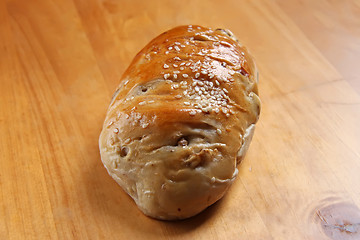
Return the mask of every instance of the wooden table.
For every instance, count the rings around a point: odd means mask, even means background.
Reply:
[[[360,1],[350,1],[310,0],[196,1],[64,0],[58,1],[36,0],[1,0],[0,5],[0,239],[269,239],[360,239]],[[260,91],[262,103],[262,113],[249,151],[239,170],[239,177],[223,199],[196,217],[181,222],[166,222],[154,220],[144,216],[134,203],[108,175],[100,160],[98,140],[107,107],[121,75],[135,54],[150,40],[165,30],[181,24],[197,24],[213,27],[223,27],[231,29],[255,56],[260,72]]]

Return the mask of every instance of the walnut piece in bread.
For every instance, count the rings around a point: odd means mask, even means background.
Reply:
[[[165,220],[184,219],[195,215],[222,198],[238,174],[237,166],[247,151],[260,113],[260,102],[257,89],[258,73],[253,59],[245,48],[236,39],[230,31],[189,25],[174,28],[156,37],[138,53],[124,74],[110,104],[99,140],[101,159],[108,172],[115,180],[134,200],[142,212],[151,217]]]

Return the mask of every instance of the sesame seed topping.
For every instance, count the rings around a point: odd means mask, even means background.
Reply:
[[[172,47],[168,47],[168,50],[172,50],[173,48]]]
[[[169,54],[169,51],[166,51],[165,54]]]
[[[181,43],[177,42],[174,43],[177,45],[181,45]]]
[[[228,114],[228,108],[223,107],[222,109],[221,107],[221,111],[225,114]]]
[[[179,60],[180,61],[182,59],[177,56],[173,58],[175,59],[173,60]]]
[[[187,65],[185,66],[190,66],[191,64],[191,62],[189,62],[185,64]]]
[[[180,48],[178,46],[174,46],[174,48],[176,51],[180,51]]]
[[[182,74],[183,77],[186,78],[188,77],[188,74]]]
[[[177,79],[177,74],[172,75],[174,76],[174,79]]]
[[[219,87],[220,84],[218,80],[215,80],[216,85],[218,85]]]
[[[146,101],[141,101],[143,102],[140,102],[137,104],[141,106],[146,104]]]
[[[168,68],[170,67],[166,64],[164,64],[163,68],[167,69]]]
[[[141,126],[143,127],[141,128],[145,128],[149,126],[149,123],[143,123]]]
[[[183,69],[184,71],[184,67],[180,67],[181,72]]]
[[[222,132],[220,129],[217,129],[216,132],[220,135]]]
[[[178,74],[181,72],[179,71],[173,71],[173,73]]]
[[[172,87],[174,89],[178,89],[179,88],[179,84],[173,84]]]
[[[200,75],[200,73],[196,73],[195,76],[195,78],[198,78]]]
[[[170,74],[166,73],[168,74],[164,74],[164,78],[165,80],[170,77]]]
[[[206,72],[208,71],[204,70],[200,72],[205,75],[208,73]]]
[[[188,113],[192,116],[194,116],[196,114],[196,110],[192,110]]]
[[[189,106],[191,104],[188,102],[184,102],[184,105]]]
[[[118,127],[117,129],[116,127],[113,131],[114,133],[118,133],[119,131]]]
[[[182,96],[180,95],[176,95],[175,98],[178,99],[182,98]]]
[[[226,93],[228,93],[228,90],[225,88],[223,88],[223,91]]]
[[[173,65],[175,68],[179,66],[177,64],[173,64]]]
[[[110,121],[108,125],[108,127],[112,125],[113,123],[113,121]]]
[[[185,65],[185,62],[183,62],[179,65],[181,66]]]

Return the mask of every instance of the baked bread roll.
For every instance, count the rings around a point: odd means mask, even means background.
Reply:
[[[108,110],[99,141],[102,162],[111,176],[134,200],[143,213],[154,218],[166,220],[183,219],[195,215],[222,198],[238,174],[237,167],[249,146],[260,111],[260,103],[257,86],[258,75],[254,60],[245,49],[236,39],[230,31],[189,25],[174,28],[156,37],[139,52],[123,75],[120,84],[113,97]]]

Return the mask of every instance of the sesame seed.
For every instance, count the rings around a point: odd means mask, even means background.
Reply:
[[[182,59],[176,56],[175,58],[174,56],[174,60],[179,60],[180,61]]]
[[[117,129],[116,127],[113,131],[114,133],[118,133],[119,131],[118,127]]]
[[[200,72],[205,75],[208,73],[206,72],[208,71],[204,70]]]
[[[113,123],[113,121],[110,121],[108,125],[108,127],[112,125]]]
[[[141,106],[146,104],[146,101],[141,101],[143,102],[140,102],[137,104]]]
[[[220,135],[222,132],[220,129],[217,129],[216,132]]]
[[[174,79],[177,79],[177,74],[172,75],[174,76]]]
[[[184,45],[180,45],[180,47],[184,48],[186,46]]]
[[[165,54],[169,54],[169,51],[166,51]]]
[[[173,73],[178,74],[181,72],[179,71],[173,71]]]
[[[176,95],[175,98],[178,99],[182,98],[182,96],[180,95]]]
[[[183,77],[186,78],[188,77],[188,74],[182,74]]]
[[[182,43],[176,42],[175,43],[176,45],[180,45]]]
[[[214,78],[215,75],[211,73],[210,72],[209,77],[210,79]]]
[[[219,108],[215,108],[214,111],[215,113],[219,113]]]
[[[184,105],[189,106],[191,104],[188,102],[184,102]]]
[[[169,47],[168,50],[172,50],[172,47]]]
[[[179,87],[179,85],[177,84],[173,84],[172,87],[174,89],[178,89]]]
[[[196,111],[194,110],[192,110],[188,113],[192,116],[194,116],[196,113]]]
[[[185,64],[187,65],[185,66],[190,66],[191,64],[191,62],[189,62]]]
[[[224,114],[228,114],[228,109],[224,107],[222,108],[221,109],[221,110]]]
[[[177,64],[173,64],[173,65],[175,68],[179,66]]]
[[[196,92],[200,92],[198,91],[200,90],[198,86],[196,86],[195,89]]]
[[[230,117],[230,114],[228,113],[227,112],[226,117]]]
[[[164,74],[164,78],[165,80],[170,77],[170,74],[166,73],[168,74]]]
[[[184,67],[180,67],[181,72],[183,69],[184,71]]]
[[[195,78],[198,78],[200,75],[200,73],[196,73],[195,76]]]
[[[144,123],[143,125],[142,123],[142,128],[145,128],[149,126],[149,123]]]
[[[240,53],[244,56],[246,54],[243,52]]]
[[[154,103],[156,101],[152,100],[149,100],[148,103]]]
[[[168,68],[170,67],[166,64],[164,64],[163,68],[167,69]]]
[[[181,66],[185,65],[185,62],[183,62],[179,65]]]
[[[215,183],[216,179],[217,178],[213,177],[211,179],[211,183]]]
[[[225,88],[223,88],[223,91],[226,93],[228,93],[228,90]]]
[[[215,80],[216,85],[218,85],[219,87],[220,84],[218,80]]]
[[[176,46],[173,48],[177,51],[180,51],[180,48],[177,46]]]
[[[199,81],[198,84],[199,86],[203,86],[204,84],[204,83]]]

